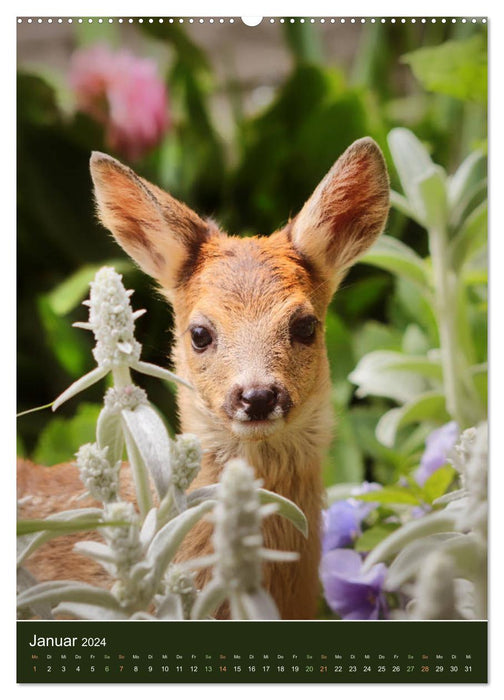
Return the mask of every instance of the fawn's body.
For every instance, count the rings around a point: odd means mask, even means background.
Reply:
[[[194,212],[107,155],[93,154],[91,168],[100,219],[134,260],[157,281],[175,310],[176,340],[174,356],[177,373],[191,382],[197,391],[179,388],[179,405],[182,431],[198,435],[205,453],[202,469],[192,488],[216,482],[223,464],[232,457],[244,457],[263,481],[264,487],[290,498],[306,513],[310,532],[306,541],[289,522],[273,515],[264,522],[263,531],[266,547],[300,552],[299,562],[265,565],[265,586],[271,593],[284,619],[309,619],[315,616],[320,548],[320,514],[323,503],[321,460],[331,438],[330,378],[323,333],[324,318],[330,299],[349,266],[380,234],[388,213],[388,180],[381,152],[371,139],[361,139],[344,153],[299,213],[286,227],[267,237],[241,239],[225,235],[213,223],[202,220]],[[207,553],[211,546],[211,525],[203,521],[187,535],[180,557],[187,559]],[[47,469],[46,492],[57,479],[57,473]],[[40,578],[45,578],[41,561],[36,568]],[[202,571],[198,580],[201,586],[209,572]]]

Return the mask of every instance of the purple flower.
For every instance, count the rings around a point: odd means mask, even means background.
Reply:
[[[323,525],[322,540],[322,551],[327,552],[334,549],[350,546],[362,534],[361,523],[378,504],[358,500],[353,498],[337,501],[326,510],[322,512]],[[354,495],[380,489],[381,485],[365,482],[361,486],[353,491]]]
[[[324,589],[324,594],[328,604],[343,620],[371,620],[386,616],[387,608],[385,597],[382,589],[387,567],[381,563],[374,566],[366,573],[362,574],[362,559],[358,553],[349,549],[335,549],[324,554],[321,561],[320,574]]]
[[[330,508],[322,513],[323,523],[322,552],[327,552],[334,549],[350,546],[361,533],[361,515],[358,509],[348,502],[344,500],[333,503]]]
[[[415,479],[420,486],[423,486],[429,477],[438,469],[446,464],[449,454],[453,448],[458,439],[460,432],[459,428],[456,422],[453,421],[430,433],[426,440],[426,447],[419,466],[414,475]]]

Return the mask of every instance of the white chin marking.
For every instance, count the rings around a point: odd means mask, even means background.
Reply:
[[[251,421],[231,420],[231,429],[234,434],[242,439],[251,440],[259,440],[267,437],[279,430],[284,423],[284,419],[269,419],[261,421]]]

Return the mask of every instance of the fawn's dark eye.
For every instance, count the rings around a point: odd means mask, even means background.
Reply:
[[[213,339],[211,332],[203,326],[193,326],[190,331],[191,335],[191,339],[193,348],[197,351],[203,351],[212,343]]]
[[[312,315],[296,318],[291,324],[290,331],[292,341],[296,341],[305,344],[310,344],[314,341],[317,327],[319,322],[316,317]]]

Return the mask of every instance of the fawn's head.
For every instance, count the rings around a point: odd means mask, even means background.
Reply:
[[[323,332],[325,312],[331,297],[349,266],[373,243],[385,225],[389,203],[388,178],[382,154],[373,140],[366,138],[355,142],[338,160],[294,219],[269,237],[242,238],[225,235],[213,222],[201,219],[196,213],[109,156],[95,152],[90,161],[100,219],[135,262],[158,282],[175,311],[177,344],[177,370],[196,387],[198,408],[241,440],[262,440],[295,420],[328,378]]]

